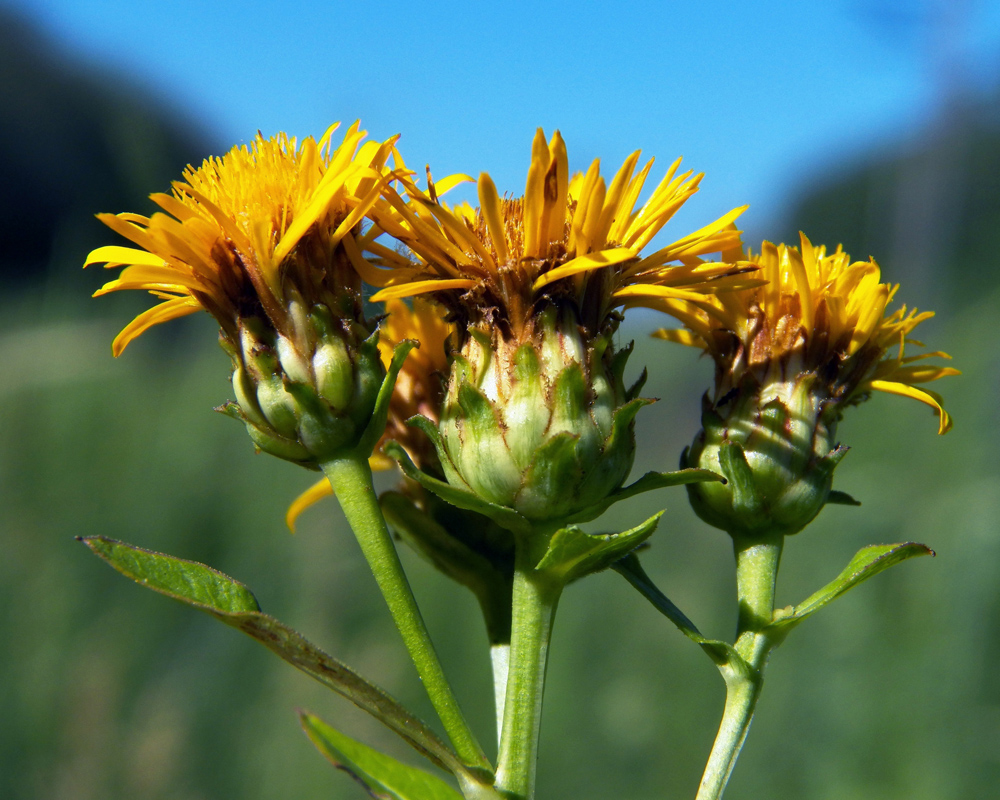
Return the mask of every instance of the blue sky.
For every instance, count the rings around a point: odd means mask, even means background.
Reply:
[[[762,0],[753,3],[677,2],[561,3],[557,2],[455,3],[232,2],[89,0],[19,0],[10,4],[35,21],[68,52],[97,64],[107,76],[163,97],[186,118],[197,121],[224,146],[249,139],[256,131],[319,135],[331,121],[360,119],[374,137],[402,132],[401,149],[412,167],[430,163],[435,173],[490,171],[501,191],[521,192],[534,128],[562,129],[574,170],[599,157],[609,173],[635,148],[657,157],[654,179],[680,154],[688,167],[707,173],[701,192],[682,214],[694,222],[750,202],[747,227],[754,231],[780,211],[783,200],[802,186],[873,147],[914,137],[934,114],[949,86],[957,83],[980,91],[995,87],[1000,69],[1000,3],[965,0],[838,0],[823,3]]]

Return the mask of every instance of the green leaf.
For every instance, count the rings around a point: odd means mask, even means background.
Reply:
[[[120,572],[153,590],[200,607],[225,613],[260,612],[260,606],[251,591],[244,585],[220,572],[200,563],[188,561],[145,550],[105,537],[79,539],[94,552]]]
[[[546,551],[536,566],[536,570],[556,573],[566,581],[574,580],[585,575],[607,568],[634,549],[653,533],[663,512],[659,512],[638,526],[620,533],[594,535],[586,533],[574,525],[560,529],[553,534]]]
[[[922,544],[909,542],[905,543],[885,545],[871,545],[860,550],[836,579],[795,607],[779,609],[775,612],[775,620],[764,630],[783,637],[803,620],[856,586],[888,568],[911,558],[926,555],[935,555],[934,551]]]
[[[414,340],[403,340],[394,349],[392,359],[385,378],[377,396],[371,419],[364,432],[355,451],[365,458],[370,457],[385,430],[386,426],[390,402],[398,374],[407,356],[412,349],[420,345]]]
[[[686,636],[699,645],[714,663],[723,671],[732,670],[745,673],[750,671],[750,667],[731,645],[723,641],[708,639],[702,635],[695,625],[673,602],[668,599],[643,570],[637,556],[633,553],[621,559],[611,567],[620,574],[661,613],[665,616]]]
[[[104,536],[79,539],[96,554],[125,576],[162,594],[205,612],[256,639],[281,658],[349,700],[385,724],[436,765],[459,776],[469,776],[469,771],[427,725],[408,711],[388,694],[312,644],[296,631],[260,611],[256,600],[247,587],[223,574],[202,564],[142,549]]]
[[[471,491],[453,486],[423,472],[417,468],[403,448],[392,440],[385,445],[384,450],[386,454],[396,459],[405,475],[442,499],[459,508],[477,512],[491,519],[502,527],[515,533],[530,533],[531,526],[527,519],[512,509],[485,501]]]
[[[574,515],[567,521],[576,522],[585,522],[600,516],[613,504],[639,494],[657,489],[705,481],[725,482],[725,478],[714,472],[702,469],[688,468],[670,472],[648,472],[631,484],[621,488],[609,495],[600,502]]]
[[[401,762],[341,733],[311,714],[300,712],[300,722],[305,733],[321,753],[337,767],[347,772],[366,787],[372,796],[378,798],[387,797],[393,800],[461,800],[462,795],[438,777]]]

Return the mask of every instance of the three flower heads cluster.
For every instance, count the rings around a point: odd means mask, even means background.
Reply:
[[[680,171],[678,159],[643,203],[639,201],[653,165],[632,154],[608,183],[595,160],[586,172],[571,176],[562,136],[535,135],[523,196],[500,194],[486,172],[477,181],[479,206],[445,204],[439,196],[466,176],[454,176],[421,189],[391,140],[365,143],[356,123],[335,148],[331,130],[319,141],[261,137],[186,171],[171,193],[151,195],[162,211],[146,217],[133,214],[101,215],[103,221],[139,247],[99,247],[86,261],[125,269],[97,293],[143,288],[164,301],[132,321],[113,342],[115,355],[150,326],[204,308],[220,322],[222,344],[232,358],[235,397],[229,411],[243,421],[258,448],[313,468],[347,450],[371,452],[383,431],[402,444],[391,452],[450,486],[543,527],[581,516],[623,485],[633,463],[640,383],[627,388],[623,376],[630,349],[616,347],[614,335],[627,308],[644,305],[674,315],[688,328],[662,336],[704,347],[717,362],[717,386],[703,416],[704,430],[686,460],[727,474],[717,455],[720,443],[735,441],[751,466],[762,438],[785,439],[810,469],[836,461],[838,450],[829,446],[841,409],[875,388],[932,401],[948,427],[937,396],[912,386],[955,371],[920,366],[902,353],[910,331],[928,315],[884,311],[896,289],[879,283],[878,268],[803,244],[802,250],[766,244],[760,256],[744,251],[734,222],[742,207],[655,251],[649,243],[697,189],[702,176]],[[386,304],[385,340],[420,339],[421,348],[406,359],[390,402],[378,402],[393,386],[379,352],[377,318],[366,316],[363,285],[378,289],[369,300]],[[721,496],[733,509],[731,483],[693,498]],[[769,484],[758,491],[769,515],[773,491]],[[726,527],[714,512],[699,510],[711,523]],[[402,424],[416,412],[419,432]],[[803,471],[793,458],[787,471]]]

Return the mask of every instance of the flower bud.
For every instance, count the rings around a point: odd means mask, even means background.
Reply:
[[[237,401],[226,410],[245,423],[256,447],[285,459],[309,465],[316,465],[357,444],[371,417],[379,389],[386,373],[378,352],[376,333],[361,341],[354,337],[355,330],[336,330],[332,324],[309,326],[305,341],[315,341],[311,353],[302,353],[291,340],[253,317],[240,320],[240,349],[226,348],[233,361],[232,382]],[[330,319],[329,309],[317,305],[307,320]]]
[[[759,266],[764,285],[699,301],[671,300],[662,307],[683,322],[688,331],[663,330],[654,335],[666,340],[701,347],[712,357],[716,368],[715,388],[704,399],[701,430],[682,463],[723,473],[729,484],[688,486],[693,507],[704,520],[737,536],[789,535],[798,532],[816,516],[826,502],[855,503],[848,496],[831,490],[832,472],[847,450],[834,443],[837,423],[847,407],[865,400],[873,390],[907,396],[929,405],[939,417],[939,433],[946,433],[952,422],[937,395],[916,385],[959,373],[953,368],[919,364],[927,358],[950,358],[942,352],[910,354],[911,346],[921,346],[908,335],[932,314],[902,307],[890,313],[886,310],[899,286],[881,283],[876,262],[853,262],[839,247],[831,255],[801,235],[799,248],[765,242],[759,256],[745,255]],[[744,258],[742,250],[725,253],[725,258]]]
[[[565,519],[605,497],[625,481],[634,459],[633,419],[641,401],[633,401],[620,380],[627,352],[612,360],[609,346],[610,334],[587,344],[570,311],[558,312],[553,306],[538,317],[535,335],[523,341],[508,341],[499,332],[480,328],[471,331],[461,354],[454,358],[440,426],[443,468],[451,484],[466,486],[485,501],[512,508],[531,520]]]
[[[726,476],[728,482],[688,484],[691,505],[703,520],[734,535],[753,536],[775,533],[786,535],[797,533],[817,515],[830,496],[833,470],[848,450],[832,443],[837,421],[824,414],[824,403],[814,391],[815,376],[807,373],[787,381],[777,381],[751,391],[735,392],[714,404],[705,396],[701,430],[683,457],[681,466],[707,469]]]

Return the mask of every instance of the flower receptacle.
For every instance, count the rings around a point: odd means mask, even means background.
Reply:
[[[712,470],[726,476],[727,483],[699,483],[687,485],[692,507],[704,521],[735,536],[750,538],[771,535],[789,535],[799,532],[817,515],[830,498],[834,470],[848,450],[833,442],[837,419],[828,411],[824,396],[815,390],[815,377],[807,372],[792,381],[776,381],[762,386],[745,384],[714,403],[706,396],[702,416],[702,429],[682,457],[682,466]]]
[[[295,337],[277,331],[256,317],[240,319],[238,345],[222,337],[223,345],[233,363],[232,383],[237,402],[227,410],[245,423],[256,448],[281,458],[314,467],[356,446],[369,424],[386,372],[378,352],[378,332],[369,334],[361,325],[345,321],[336,325],[328,308],[316,305],[310,314],[300,314]]]

